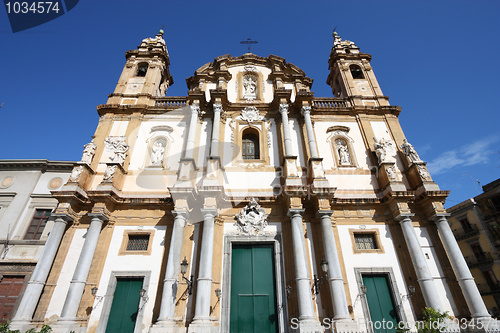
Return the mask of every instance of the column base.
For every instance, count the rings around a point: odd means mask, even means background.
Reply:
[[[187,333],[217,333],[221,330],[219,326],[213,326],[215,320],[207,319],[203,320],[196,320],[191,323],[188,327]]]
[[[10,323],[9,329],[12,330],[18,330],[22,332],[25,332],[29,330],[30,329],[35,328],[35,326],[31,321],[27,320],[15,320]]]
[[[59,319],[54,325],[51,325],[52,331],[54,333],[68,333],[72,332],[77,333],[84,333],[87,331],[87,327],[81,327],[79,323],[75,320],[77,319],[64,318],[63,320]]]
[[[180,322],[168,320],[163,320],[165,321],[159,321],[152,326],[149,330],[149,333],[186,333],[187,328],[185,327],[183,322]]]
[[[315,320],[303,320],[296,323],[292,323],[291,328],[292,326],[292,332],[297,333],[322,333],[324,332],[324,328],[319,321]]]
[[[356,322],[349,318],[350,319],[344,319],[336,320],[334,319],[331,323],[331,332],[337,333],[350,332],[359,332],[361,331],[356,323]]]

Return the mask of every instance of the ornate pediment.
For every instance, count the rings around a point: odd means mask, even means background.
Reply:
[[[235,225],[239,228],[240,231],[247,234],[256,235],[260,234],[263,230],[268,224],[268,214],[265,213],[265,209],[260,206],[256,200],[253,197],[250,202],[235,216],[236,221]]]

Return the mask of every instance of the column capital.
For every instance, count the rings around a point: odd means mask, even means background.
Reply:
[[[220,113],[224,112],[222,104],[223,103],[217,102],[213,104],[213,111],[216,112],[222,112]]]
[[[212,216],[214,219],[217,215],[218,217],[218,210],[216,209],[203,209],[205,208],[199,210],[203,213],[204,217],[208,215]]]
[[[323,218],[325,216],[331,217],[333,213],[333,210],[318,210],[317,215],[318,217]]]
[[[310,115],[312,107],[311,109],[311,106],[304,106],[306,105],[302,106],[301,113],[304,117],[307,113],[307,115]]]
[[[63,220],[58,222],[70,223],[74,221],[75,217],[71,215],[62,213],[52,213],[52,215],[50,216],[54,217],[54,221],[59,220]]]
[[[441,220],[443,220],[443,219],[447,221],[447,218],[452,215],[448,213],[444,213],[440,214],[435,214],[428,219],[436,223]]]
[[[402,223],[403,222],[406,220],[410,220],[411,222],[411,218],[416,215],[411,213],[407,213],[405,214],[401,214],[397,215],[394,219],[398,222]]]
[[[288,214],[288,216],[293,217],[297,216],[298,214],[301,218],[302,216],[305,211],[305,209],[289,209]]]
[[[289,104],[285,103],[280,103],[279,108],[279,112],[282,113],[288,113],[289,108]]]
[[[86,214],[93,219],[96,218],[102,221],[102,222],[106,222],[109,221],[109,217],[108,214],[101,212],[93,212]]]
[[[180,217],[186,220],[189,218],[189,212],[185,210],[173,210],[171,211],[175,218]]]

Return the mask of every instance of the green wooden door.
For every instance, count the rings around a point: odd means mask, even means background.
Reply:
[[[277,321],[275,291],[274,266],[273,245],[233,245],[232,253],[231,276],[230,333],[275,333],[277,329]]]
[[[140,291],[142,288],[143,282],[143,278],[118,278],[107,325],[106,333],[133,333],[137,316],[140,297]]]
[[[366,296],[373,328],[375,333],[395,332],[398,320],[388,283],[386,275],[363,275],[363,283],[367,288]],[[387,322],[392,322],[392,324],[387,324]]]

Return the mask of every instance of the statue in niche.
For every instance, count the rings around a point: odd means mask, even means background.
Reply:
[[[257,79],[256,75],[248,74],[243,77],[244,97],[243,95],[244,99],[251,100],[252,100],[256,99],[257,95],[256,96],[257,86]]]
[[[349,151],[346,142],[343,140],[337,140],[336,142],[337,146],[337,150],[339,158],[339,164],[342,165],[349,165],[351,164]]]
[[[154,143],[151,150],[151,164],[160,166],[162,165],[165,151],[165,147],[166,143],[163,139],[159,139],[154,142]]]
[[[411,162],[416,162],[421,161],[421,160],[413,146],[405,139],[404,139],[403,143],[400,147],[403,151],[405,155],[409,158]]]
[[[94,143],[94,139],[92,139],[91,142],[84,145],[84,150],[82,155],[81,162],[85,163],[89,165],[90,165],[94,156],[96,148],[97,148],[96,144]]]

